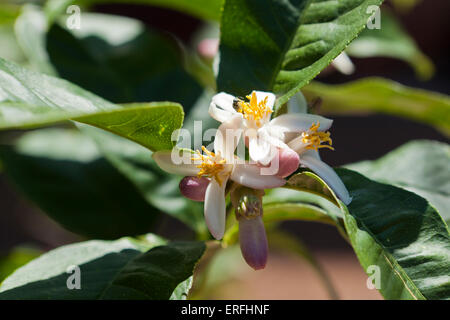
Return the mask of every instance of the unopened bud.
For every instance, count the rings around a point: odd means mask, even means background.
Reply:
[[[231,200],[233,205],[235,209],[236,217],[238,220],[242,218],[248,219],[252,219],[257,217],[262,216],[263,212],[262,203],[262,196],[264,195],[264,191],[260,190],[256,190],[244,187],[239,187],[231,192]]]
[[[209,184],[209,179],[202,177],[187,176],[183,178],[180,182],[179,187],[181,192],[185,197],[195,201],[204,201],[205,197],[206,190]]]
[[[250,194],[248,195],[244,195],[239,199],[239,203],[237,207],[236,208],[236,214],[240,217],[242,217],[248,219],[256,218],[262,214],[262,209],[261,198],[260,200],[257,196]]]

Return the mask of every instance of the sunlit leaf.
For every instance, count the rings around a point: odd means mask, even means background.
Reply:
[[[195,265],[202,255],[206,246],[200,242],[172,242],[164,245],[164,240],[148,235],[145,242],[140,241],[130,238],[124,238],[114,241],[99,241],[95,240],[64,246],[49,252],[34,260],[18,270],[5,280],[0,288],[0,299],[79,299],[88,300],[99,299],[104,300],[115,299],[183,299],[189,286]],[[75,275],[74,271],[66,272],[72,266],[79,266],[81,290],[68,289],[67,283],[73,283],[69,277]],[[180,284],[186,281],[184,289],[180,290]]]
[[[138,4],[155,6],[159,6],[175,10],[192,15],[199,18],[209,20],[219,20],[221,4],[223,0],[144,0],[70,0],[64,0],[64,4],[61,4],[62,0],[49,0],[46,5],[46,11],[49,17],[53,18],[64,12],[66,7],[71,4],[86,6],[105,3],[130,4]]]
[[[12,102],[0,103],[0,129],[8,129],[41,126],[71,119],[90,124],[115,133],[140,144],[152,150],[171,149],[173,144],[171,136],[173,131],[181,127],[184,115],[182,108],[178,104],[169,102],[133,104],[126,107],[113,104],[66,81],[30,71],[10,62],[0,59],[0,96]]]
[[[410,142],[402,146],[382,157],[374,161],[365,161],[348,165],[345,167],[359,172],[370,178],[378,181],[392,184],[418,194],[429,201],[438,211],[448,224],[450,221],[450,145],[434,141],[419,140]]]
[[[349,55],[360,58],[377,57],[390,57],[404,60],[413,67],[418,77],[425,80],[429,79],[434,74],[434,67],[432,62],[418,47],[414,41],[390,12],[385,7],[380,15],[381,19],[381,29],[365,29],[349,46],[346,51]]]
[[[428,91],[422,89],[410,88],[390,80],[379,78],[368,78],[339,85],[330,85],[317,82],[313,82],[303,88],[302,91],[309,101],[319,97],[322,99],[321,112],[333,114],[364,114],[378,112],[399,116],[426,123],[434,126],[440,130],[445,134],[450,135],[450,98],[446,95]]]
[[[343,205],[345,227],[352,245],[364,270],[371,275],[377,271],[380,281],[378,289],[386,299],[450,299],[450,238],[449,229],[436,210],[423,198],[415,194],[400,188],[372,181],[357,173],[344,169],[338,169],[337,171],[353,198],[347,209]]]

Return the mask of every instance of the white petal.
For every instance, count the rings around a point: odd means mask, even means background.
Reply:
[[[223,237],[225,229],[226,212],[225,191],[227,180],[222,181],[222,186],[214,179],[212,179],[208,186],[206,190],[205,196],[204,211],[205,220],[209,230],[215,239],[219,240]]]
[[[244,164],[236,164],[233,171],[231,175],[231,179],[236,182],[240,184],[251,188],[258,189],[268,189],[283,186],[286,182],[285,180],[279,177],[272,175],[261,175],[261,171],[263,168],[250,164],[246,163]]]
[[[308,109],[307,102],[303,94],[300,91],[294,95],[288,102],[288,113],[299,113],[306,114]]]
[[[304,153],[308,151],[309,150],[305,148],[310,144],[303,143],[305,142],[301,141],[303,140],[302,136],[297,136],[296,138],[292,140],[287,144],[289,148],[290,148],[299,154],[299,155]]]
[[[222,92],[213,96],[212,101],[215,105],[224,110],[232,111],[234,110],[233,105],[233,100],[236,98],[232,95],[228,94],[224,92]]]
[[[283,142],[284,140],[284,134],[282,130],[280,130],[280,127],[274,126],[268,126],[266,125],[259,129],[258,130],[258,135],[260,138],[265,140],[272,145],[279,148],[287,148],[287,145]]]
[[[249,138],[249,155],[252,160],[256,162],[258,162],[264,165],[266,165],[270,162],[274,155],[272,151],[272,146],[270,143],[263,139],[258,137],[253,137],[255,138]]]
[[[343,52],[335,58],[332,62],[332,64],[337,70],[346,75],[350,75],[351,74],[355,71],[355,67],[352,62],[348,55],[344,52]]]
[[[314,158],[318,160],[321,160],[321,158],[318,150],[310,149],[306,150],[302,155],[303,156],[309,156]]]
[[[226,93],[222,92],[217,94],[213,97],[209,108],[209,112],[210,116],[220,122],[228,121],[231,117],[231,116],[237,113],[233,107],[233,101],[235,97]]]
[[[332,168],[326,164],[322,161],[315,158],[309,155],[305,156],[302,156],[300,160],[301,164],[309,168],[324,180],[330,187],[334,191],[338,198],[342,200],[346,205],[351,202],[351,198],[345,186],[342,181]]]
[[[230,164],[234,158],[234,153],[243,131],[242,126],[243,120],[241,116],[236,114],[229,120],[220,125],[216,134],[214,142],[214,149],[216,153],[220,152],[221,156],[227,160]]]
[[[321,116],[310,114],[283,114],[271,120],[269,124],[271,126],[277,126],[282,127],[285,132],[301,132],[306,131],[310,128],[313,123],[320,123],[319,131],[326,131],[331,127],[333,120]]]
[[[176,174],[188,176],[193,176],[198,174],[199,170],[191,159],[193,154],[189,152],[184,152],[183,151],[181,155],[175,148],[173,151],[159,151],[152,154],[152,157],[160,168],[167,172],[172,174]]]
[[[272,111],[276,98],[276,97],[273,93],[269,92],[259,91],[254,91],[256,95],[258,103],[261,101],[263,101],[267,96],[267,101],[266,106],[270,108]]]

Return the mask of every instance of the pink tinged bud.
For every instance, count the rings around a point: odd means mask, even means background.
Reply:
[[[205,200],[205,193],[210,181],[208,178],[202,177],[188,176],[183,178],[180,182],[179,187],[182,195],[189,199],[201,202]]]
[[[207,59],[213,59],[217,53],[218,51],[219,44],[219,40],[217,39],[203,39],[198,45],[198,53],[203,57]]]
[[[296,152],[289,148],[283,148],[279,150],[278,154],[279,168],[277,173],[277,177],[278,176],[283,178],[288,176],[294,172],[298,169],[300,163],[300,159],[298,154]]]
[[[258,217],[249,219],[242,216],[239,220],[239,238],[242,255],[249,266],[256,270],[263,269],[265,268],[268,256],[268,244],[264,224],[261,216],[256,216]]]

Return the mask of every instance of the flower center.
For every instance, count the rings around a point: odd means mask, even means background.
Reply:
[[[252,91],[252,94],[246,97],[250,102],[240,101],[238,103],[238,109],[237,111],[243,114],[245,119],[254,121],[258,127],[261,125],[261,120],[273,111],[267,106],[268,97],[266,96],[263,100],[258,103],[256,93]]]
[[[204,154],[202,154],[198,149],[196,152],[196,156],[190,158],[195,161],[201,160],[199,161],[203,161],[196,167],[200,169],[197,175],[199,177],[205,177],[214,178],[218,182],[221,187],[222,183],[222,179],[221,174],[225,167],[226,160],[221,157],[219,152],[217,155],[212,152],[206,149],[206,147],[202,146],[202,150]]]
[[[320,125],[319,121],[315,124],[312,124],[308,131],[302,133],[302,143],[307,144],[306,149],[310,149],[317,150],[320,148],[327,148],[333,150],[332,144],[332,140],[330,137],[330,132],[318,132]],[[324,145],[321,143],[330,143]]]

